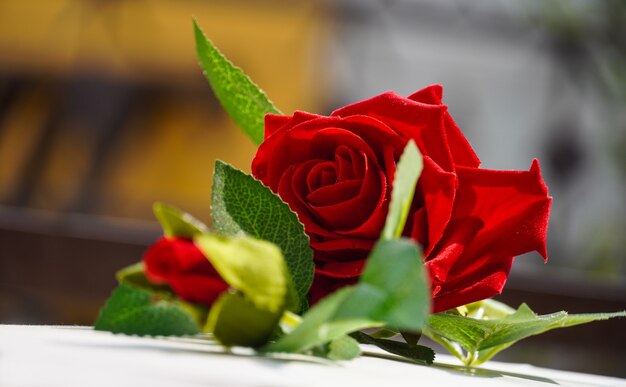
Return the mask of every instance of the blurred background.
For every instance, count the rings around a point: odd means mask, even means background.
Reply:
[[[150,210],[155,200],[171,203],[208,222],[213,161],[220,158],[248,171],[255,148],[223,112],[202,75],[194,53],[191,17],[195,16],[214,43],[261,86],[284,113],[303,110],[326,114],[338,107],[390,90],[406,95],[435,82],[445,85],[445,103],[488,169],[528,169],[533,158],[538,158],[554,201],[549,236],[549,265],[534,253],[518,258],[501,299],[515,307],[524,301],[540,313],[626,310],[626,2],[619,0],[477,0],[470,2],[446,0],[225,1],[175,0],[0,0],[0,323],[92,325],[100,307],[115,285],[114,271],[139,260],[145,248],[161,234]],[[624,320],[613,320],[551,333],[521,343],[496,358],[543,366],[626,377],[626,326]]]

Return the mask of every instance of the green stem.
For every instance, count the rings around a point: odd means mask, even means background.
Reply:
[[[462,361],[464,361],[465,357],[462,351],[459,346],[436,334],[429,329],[425,328],[422,332],[428,337],[432,340],[438,343],[444,347],[450,353],[457,358]]]
[[[470,366],[473,364],[476,359],[477,352],[475,351],[470,351],[472,352],[468,352],[466,357],[462,360],[465,365],[469,367]]]

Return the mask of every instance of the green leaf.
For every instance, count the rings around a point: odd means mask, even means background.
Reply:
[[[515,309],[501,302],[491,299],[487,299],[468,304],[461,307],[457,308],[462,315],[468,317],[491,320],[503,318],[514,313]]]
[[[116,289],[103,307],[95,324],[96,330],[133,335],[168,336],[193,335],[200,332],[198,322],[194,315],[189,312],[194,308],[179,301],[166,299],[147,290],[121,283]]]
[[[155,215],[162,227],[166,237],[171,237],[192,238],[196,235],[208,232],[208,227],[200,221],[189,214],[184,212],[177,208],[164,203],[156,202],[153,206],[153,211]]]
[[[565,311],[544,315],[536,315],[526,304],[522,304],[515,312],[504,317],[486,320],[445,313],[439,313],[431,316],[428,321],[428,326],[423,332],[436,341],[441,342],[447,347],[451,346],[454,354],[468,365],[477,365],[487,360],[503,349],[507,348],[519,340],[551,330],[609,318],[626,316],[626,312],[569,315]],[[468,355],[463,355],[460,351],[454,350],[455,343],[464,349]]]
[[[345,287],[327,297],[312,308],[304,315],[300,324],[290,333],[264,348],[267,352],[301,352],[329,342],[346,334],[367,328],[386,326],[396,329],[415,330],[422,328],[429,309],[429,290],[423,270],[423,264],[416,245],[408,239],[380,241],[373,250],[358,284],[351,287]]]
[[[251,301],[253,305],[260,309],[275,313],[282,312],[285,302],[287,287],[287,273],[283,256],[279,248],[272,243],[244,236],[236,237],[229,237],[210,234],[203,234],[195,237],[194,241],[196,245],[205,255],[222,278],[233,288],[241,292],[247,300]]]
[[[377,330],[374,332],[367,335],[375,339],[386,339],[391,338],[398,335],[400,333],[395,330],[387,329],[388,328],[384,328]]]
[[[358,342],[350,336],[343,335],[338,338],[333,340],[323,347],[323,352],[318,355],[332,360],[351,360],[357,357],[362,353]]]
[[[410,140],[407,144],[402,155],[399,160],[394,178],[390,204],[385,224],[381,236],[382,239],[390,240],[400,237],[404,228],[412,202],[417,182],[421,174],[423,167],[423,161],[422,156],[413,140]]]
[[[242,233],[274,243],[282,249],[290,275],[289,284],[290,294],[296,293],[291,299],[291,309],[297,312],[305,309],[308,291],[312,282],[314,269],[313,258],[309,237],[305,234],[303,225],[298,219],[297,215],[276,195],[259,181],[237,169],[220,161],[216,161],[213,182],[212,209],[213,226],[216,231],[226,235],[237,235]]]
[[[317,346],[322,345],[338,338],[348,333],[367,328],[381,326],[382,322],[376,322],[371,320],[366,317],[362,318],[349,318],[337,319],[336,316],[345,301],[350,295],[354,291],[355,287],[344,287],[319,302],[305,313],[300,324],[290,333],[279,338],[276,342],[267,345],[261,349],[266,352],[303,352]]]
[[[193,22],[195,34],[197,56],[204,74],[219,101],[230,116],[251,139],[257,145],[263,142],[264,136],[264,116],[268,113],[281,114],[259,87],[251,81],[249,77],[239,68],[233,65],[213,44],[205,35],[194,18]]]
[[[236,346],[259,347],[267,342],[276,328],[281,316],[281,312],[272,312],[258,308],[240,294],[231,291],[223,293],[219,298],[212,306],[209,315],[204,331],[213,333],[214,337],[224,346]]]
[[[398,341],[383,339],[378,339],[361,332],[355,332],[350,335],[354,337],[361,343],[374,345],[390,353],[404,357],[423,364],[432,364],[435,357],[435,353],[431,348],[420,345],[412,345]]]
[[[157,285],[150,282],[145,275],[143,262],[138,262],[138,263],[131,265],[120,270],[116,273],[116,278],[119,282],[154,292],[159,293],[163,293],[164,296],[174,297],[174,294],[170,287],[166,285]]]
[[[410,332],[408,331],[402,331],[401,334],[406,343],[411,346],[416,346],[419,341],[421,337],[421,331]]]
[[[551,327],[550,329],[570,327],[595,321],[607,320],[611,318],[620,317],[626,317],[626,311],[620,311],[622,312],[606,313],[598,313],[576,314],[568,314],[568,316],[556,326]]]
[[[430,290],[424,270],[419,247],[409,239],[403,238],[397,240],[380,240],[372,251],[358,285],[339,313],[339,317],[367,316],[373,320],[385,322],[385,327],[396,330],[418,331],[423,327],[430,309]]]
[[[116,273],[116,279],[121,283],[145,290],[149,291],[153,296],[153,298],[160,298],[172,301],[190,315],[199,326],[203,325],[207,317],[208,311],[206,307],[201,305],[182,301],[168,285],[162,284],[154,284],[148,280],[145,274],[143,261],[138,263],[131,265],[120,270]]]

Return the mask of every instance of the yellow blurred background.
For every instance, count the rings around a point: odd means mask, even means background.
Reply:
[[[151,219],[151,203],[157,199],[178,205],[208,220],[212,166],[215,159],[222,159],[247,171],[255,149],[219,107],[201,73],[195,55],[191,20],[192,14],[198,19],[206,33],[224,53],[251,76],[286,113],[297,109],[315,111],[319,109],[324,83],[319,53],[326,31],[322,5],[311,2],[280,2],[280,6],[269,7],[267,2],[216,1],[119,1],[49,0],[41,2],[3,1],[0,6],[0,72],[21,84],[14,87],[10,106],[5,108],[0,136],[0,201],[41,209],[84,211],[115,216]]]

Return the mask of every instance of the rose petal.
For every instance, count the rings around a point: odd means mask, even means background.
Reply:
[[[328,185],[337,180],[336,166],[332,161],[326,161],[316,160],[312,167],[307,166],[303,168],[301,168],[304,164],[298,167],[297,168],[299,174],[304,172],[306,184],[306,194]]]
[[[428,157],[424,157],[424,168],[418,182],[418,193],[421,197],[426,213],[428,228],[428,240],[424,252],[427,257],[430,254],[442,237],[450,219],[454,204],[456,188],[457,188],[457,179],[454,173],[444,171]]]
[[[180,238],[170,238],[162,237],[153,245],[149,249],[143,257],[146,273],[149,279],[156,283],[165,283],[170,275],[195,270],[211,274],[215,273],[214,269],[207,259],[193,243],[192,241]]]
[[[446,171],[453,171],[454,168],[447,141],[443,118],[447,108],[442,105],[432,105],[413,101],[391,92],[387,92],[373,98],[344,107],[333,112],[331,116],[340,116],[344,117],[358,115],[372,117],[384,123],[395,131],[406,140],[411,139],[415,141],[423,155],[429,156]]]
[[[293,211],[297,214],[299,219],[305,226],[305,231],[308,235],[315,234],[320,234],[326,236],[332,236],[332,233],[323,229],[317,225],[313,215],[310,211],[304,197],[302,196],[302,192],[296,192],[296,189],[306,192],[306,188],[301,188],[306,183],[294,183],[294,173],[297,167],[293,166],[285,171],[279,184],[277,191],[278,194],[284,202],[288,204],[292,211]],[[314,165],[319,162],[316,160],[310,160],[310,161],[300,166],[304,172],[307,166]]]
[[[444,113],[444,122],[446,138],[454,164],[458,166],[464,166],[476,168],[480,166],[480,160],[473,150],[470,144],[458,127],[448,112]]]
[[[396,131],[391,128],[382,121],[372,117],[360,115],[346,117],[342,119],[342,126],[358,136],[373,150],[377,157],[377,162],[382,163],[383,161],[381,158],[384,149],[390,147],[395,149],[399,156],[402,152],[408,140],[397,135]]]
[[[282,129],[286,131],[290,128],[295,126],[303,122],[322,117],[322,116],[301,111],[295,111],[292,117],[286,116],[278,115],[270,113],[266,114],[264,118],[265,128],[265,134],[264,139],[267,140],[272,134],[280,129]]]
[[[428,104],[437,105],[442,104],[443,90],[442,86],[438,84],[427,86],[427,87],[416,92],[407,98],[417,102]]]
[[[513,260],[512,258],[505,258],[494,262],[497,263],[488,269],[491,274],[477,278],[470,276],[463,283],[451,284],[447,284],[445,288],[441,288],[436,294],[433,294],[433,313],[437,313],[459,306],[480,300],[489,298],[497,294],[501,293],[509,273]]]
[[[428,238],[428,219],[426,214],[426,210],[423,206],[417,209],[418,210],[411,211],[406,223],[405,233],[409,230],[407,235],[412,239],[419,242],[422,247],[427,246],[429,249]],[[428,254],[424,254],[425,256]]]
[[[335,174],[335,164],[331,161],[313,159],[297,165],[293,165],[288,169],[294,172],[290,174],[286,172],[281,179],[281,184],[286,176],[292,176],[289,180],[294,192],[297,196],[299,201],[304,205],[307,203],[305,198],[311,191],[310,187],[316,183],[323,185],[333,184],[336,180]],[[315,168],[319,169],[319,176],[317,176],[318,182],[312,181],[316,179],[316,176],[311,176],[312,172]],[[328,173],[323,173],[325,169]]]
[[[304,125],[306,129],[307,119],[318,116],[297,112],[290,122],[267,138],[259,147],[252,163],[252,174],[258,179],[275,192],[277,192],[279,183],[285,170],[291,166],[299,164],[315,158],[311,156],[311,141],[316,132],[310,130],[304,130],[298,125]],[[313,120],[328,122],[327,118]],[[275,150],[280,148],[280,152]]]
[[[450,270],[462,260],[466,247],[480,230],[484,225],[481,219],[469,217],[449,224],[445,239],[445,243],[440,245],[438,249],[427,260],[426,265],[429,270],[433,286],[445,286]],[[473,257],[480,264],[489,264],[482,259],[477,259]]]
[[[162,243],[166,238],[162,238],[149,248],[143,258],[145,274],[152,283],[159,284],[165,284],[170,273],[174,273],[179,271],[179,265],[176,259],[169,259],[174,255],[173,250],[169,245],[168,242]]]
[[[372,216],[372,212],[377,209],[381,201],[380,198],[385,196],[385,182],[381,180],[376,168],[372,167],[366,171],[366,175],[362,182],[354,182],[357,184],[346,182],[342,183],[346,191],[349,190],[358,189],[356,196],[352,195],[343,201],[334,201],[331,195],[339,195],[338,191],[333,190],[332,186],[326,189],[319,189],[320,195],[316,195],[317,191],[307,197],[311,209],[330,230],[335,231],[343,230],[345,231],[354,229],[360,226],[364,223]],[[330,201],[335,202],[329,205],[322,204],[318,205],[317,202]],[[353,192],[345,192],[350,194]]]
[[[176,294],[187,301],[199,303],[210,306],[220,294],[228,289],[228,285],[220,278],[213,278],[205,275],[193,274],[182,275],[174,276],[169,279],[169,284]]]
[[[476,254],[495,253],[506,256],[516,256],[535,250],[547,260],[546,239],[551,199],[540,173],[538,161],[534,160],[529,171],[499,171],[460,167],[458,172],[459,184],[456,203],[452,218],[476,217],[482,220],[485,226],[472,242],[470,252]]]
[[[351,158],[347,158],[343,156],[341,150],[347,147],[339,147],[336,151],[335,157],[336,169],[336,179],[338,182],[350,180],[355,180],[353,167]],[[356,180],[362,180],[357,178]]]
[[[311,247],[319,251],[323,251],[332,256],[332,260],[343,259],[347,260],[356,258],[352,256],[346,251],[353,250],[360,252],[355,257],[362,257],[367,256],[368,252],[372,249],[376,241],[375,239],[371,239],[347,237],[335,235],[337,239],[311,240]],[[326,261],[325,256],[321,255],[320,260]]]
[[[148,250],[143,259],[146,276],[152,283],[169,285],[179,297],[189,301],[210,305],[219,294],[229,287],[221,278],[209,261],[191,240],[180,238],[167,238],[163,237]]]
[[[500,292],[504,284],[512,263],[512,257],[534,250],[546,257],[545,242],[551,198],[547,196],[547,189],[541,177],[536,159],[529,171],[496,171],[462,167],[458,169],[459,187],[452,219],[437,251],[432,251],[435,257],[426,263],[433,274],[434,289],[438,289],[434,297],[442,300],[435,308],[441,310],[490,297]],[[477,225],[483,226],[476,231]],[[468,232],[476,230],[475,234]],[[474,226],[467,226],[473,222]]]
[[[363,152],[368,159],[377,160],[377,155],[372,148],[369,143],[365,142],[362,138],[353,132],[344,128],[336,127],[329,127],[317,130],[311,139],[311,158],[330,160],[334,160],[337,149],[343,146],[347,147],[359,153]]]
[[[339,261],[331,262],[326,262],[319,264],[316,270],[317,274],[323,275],[334,278],[352,278],[356,279],[360,276],[366,263],[366,259],[356,260],[343,262]]]
[[[390,146],[384,146],[383,149],[383,155],[385,176],[389,187],[392,187],[395,177],[396,169],[397,165],[395,159],[399,158],[399,154],[396,149]]]
[[[323,208],[333,206],[339,203],[343,203],[356,197],[359,193],[363,183],[363,180],[347,180],[349,181],[344,181],[322,187],[307,195],[306,199],[308,203],[316,208],[319,207]]]
[[[363,179],[365,172],[366,155],[362,152],[357,152],[346,146],[341,146],[336,149],[335,161],[337,164],[338,176],[338,180]]]
[[[292,165],[296,165],[314,159],[334,160],[337,147],[345,145],[357,152],[364,152],[368,158],[377,158],[381,156],[378,152],[379,144],[391,145],[401,149],[406,141],[399,137],[388,127],[381,122],[372,118],[364,117],[351,117],[346,119],[339,117],[321,117],[300,112],[296,112],[292,120],[276,131],[261,144],[252,163],[252,174],[276,193],[283,172]],[[362,139],[361,135],[368,139],[369,144]]]
[[[264,116],[264,126],[265,130],[264,135],[264,139],[266,139],[271,136],[271,135],[289,122],[292,118],[289,116],[278,115],[269,113]]]

